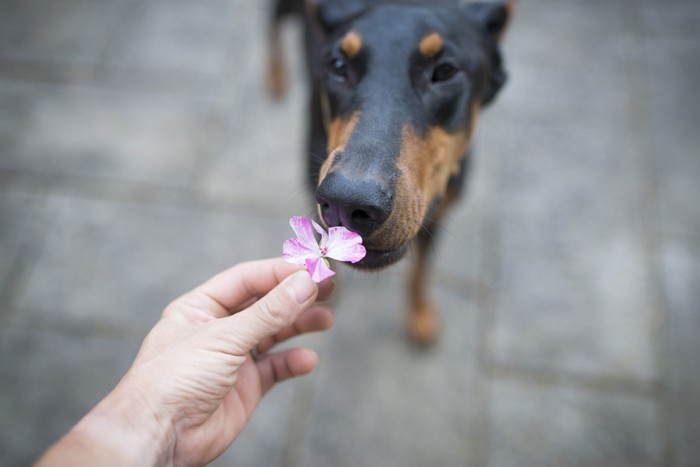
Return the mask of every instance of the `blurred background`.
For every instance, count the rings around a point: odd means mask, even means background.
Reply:
[[[436,252],[433,292],[442,310],[444,330],[438,345],[426,351],[412,347],[403,334],[404,274],[412,258],[376,276],[342,270],[335,329],[304,341],[321,355],[316,374],[278,387],[267,396],[244,434],[215,466],[700,466],[700,2],[693,0],[522,0],[503,46],[511,80],[481,120],[468,198],[449,217]],[[268,98],[264,89],[267,2],[251,0],[0,0],[0,466],[29,464],[112,388],[131,362],[143,338],[168,302],[217,272],[239,261],[279,255],[291,216],[310,212],[303,174],[306,89],[300,64],[299,24],[286,25],[285,40],[292,76],[290,93],[279,103]]]

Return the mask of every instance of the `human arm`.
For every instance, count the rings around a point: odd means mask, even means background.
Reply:
[[[278,382],[313,371],[317,363],[317,355],[309,349],[291,349],[278,353],[267,353],[276,343],[303,333],[327,329],[332,324],[333,314],[327,308],[314,305],[315,300],[327,298],[332,288],[331,282],[315,285],[306,272],[279,259],[240,264],[218,275],[170,304],[146,338],[133,364],[118,385],[63,438],[40,459],[38,465],[202,465],[216,458],[230,445],[246,424],[263,395]],[[256,362],[249,353],[255,348],[262,356]]]

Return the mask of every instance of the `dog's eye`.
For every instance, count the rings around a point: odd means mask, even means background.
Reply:
[[[431,79],[432,82],[440,82],[449,80],[457,74],[459,70],[455,65],[449,62],[439,63],[434,69]]]
[[[343,79],[347,78],[347,64],[345,60],[341,58],[334,58],[329,61],[328,67],[329,71],[335,76],[339,78]]]

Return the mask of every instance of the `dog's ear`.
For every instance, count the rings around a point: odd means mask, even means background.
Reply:
[[[327,36],[331,34],[340,27],[358,16],[368,7],[370,0],[306,0],[307,12],[310,21],[319,31],[322,35]]]
[[[476,2],[467,2],[463,7],[471,18],[475,21],[494,39],[498,42],[502,39],[503,35],[515,8],[513,1],[478,1]]]
[[[466,3],[463,7],[469,17],[479,25],[487,36],[487,46],[490,64],[490,77],[482,98],[482,106],[492,101],[507,79],[507,74],[504,68],[502,56],[499,49],[499,45],[514,10],[514,2],[510,0],[505,2],[501,1],[482,2],[482,1]]]

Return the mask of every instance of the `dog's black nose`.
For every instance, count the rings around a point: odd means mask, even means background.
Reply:
[[[374,180],[368,179],[350,179],[341,173],[332,172],[323,180],[316,193],[316,198],[324,221],[329,227],[342,226],[363,236],[367,236],[379,228],[392,212],[393,197],[391,189]]]

